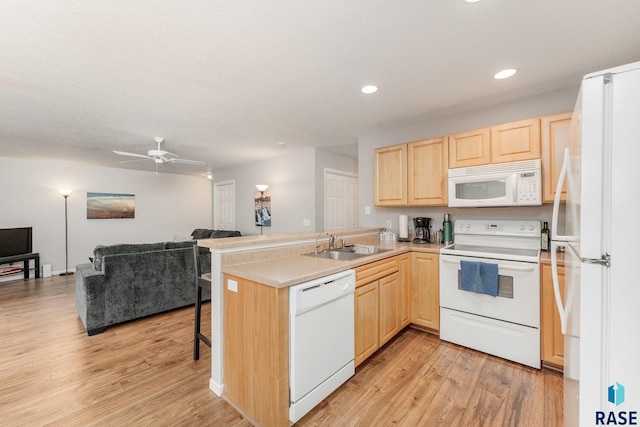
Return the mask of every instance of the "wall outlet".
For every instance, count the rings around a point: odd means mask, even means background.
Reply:
[[[387,230],[391,230],[393,226],[392,220],[387,220],[386,223],[386,228]]]
[[[303,219],[303,226],[310,226],[310,219]]]
[[[238,292],[238,282],[234,280],[230,279],[229,278],[227,282],[228,290],[234,292]]]
[[[369,206],[365,206],[365,214],[367,215],[371,214],[371,207]]]

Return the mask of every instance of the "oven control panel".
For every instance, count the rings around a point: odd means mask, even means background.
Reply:
[[[524,237],[539,238],[541,231],[541,225],[540,221],[530,220],[468,220],[460,219],[455,221],[454,229],[454,233],[458,234],[481,235],[511,236]]]

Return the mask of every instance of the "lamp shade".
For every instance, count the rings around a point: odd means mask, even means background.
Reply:
[[[255,187],[259,190],[257,191],[263,192],[267,190],[269,186],[265,184],[259,184]]]
[[[58,191],[62,194],[62,195],[66,197],[70,195],[72,192],[72,190],[68,189],[62,189]]]

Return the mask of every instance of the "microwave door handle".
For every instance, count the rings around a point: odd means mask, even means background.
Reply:
[[[572,236],[558,235],[557,230],[558,218],[561,194],[568,171],[569,173],[570,161],[570,153],[569,148],[565,148],[562,168],[558,179],[554,201],[552,214],[551,235],[551,240],[562,241],[573,241],[576,239]]]

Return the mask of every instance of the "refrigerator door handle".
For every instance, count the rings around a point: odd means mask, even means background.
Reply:
[[[552,241],[550,247],[551,256],[552,278],[555,299],[560,319],[561,331],[563,335],[566,335],[567,326],[568,308],[563,306],[562,297],[560,292],[558,275],[557,260],[557,248],[566,246],[563,242]]]
[[[559,208],[562,189],[569,169],[570,153],[569,148],[565,148],[562,168],[558,179],[554,201],[553,208],[551,226],[551,240],[573,241],[576,239],[572,236],[568,236],[558,235],[557,230]]]

